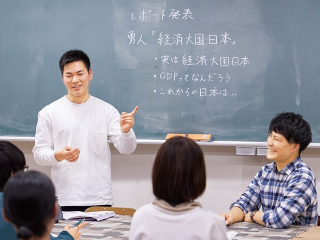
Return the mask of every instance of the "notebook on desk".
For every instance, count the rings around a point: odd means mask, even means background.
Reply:
[[[64,211],[63,214],[63,219],[66,220],[79,220],[84,219],[84,221],[100,221],[105,219],[110,218],[116,215],[113,211],[101,211],[91,212],[73,211]]]
[[[237,234],[237,232],[235,231],[231,231],[227,232],[227,234],[228,240],[232,240]]]

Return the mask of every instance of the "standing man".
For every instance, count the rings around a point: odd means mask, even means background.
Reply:
[[[253,180],[249,185],[246,192],[235,202],[231,206],[228,214],[221,214],[225,219],[227,225],[241,221],[252,222],[274,228],[288,228],[291,224],[298,225],[317,225],[318,216],[317,211],[318,201],[317,203],[316,179],[312,171],[302,160],[300,155],[303,150],[308,146],[312,139],[312,134],[309,124],[305,121],[301,115],[289,112],[277,115],[271,122],[269,128],[269,136],[267,140],[268,148],[267,158],[274,162],[263,167],[256,175]]]
[[[136,138],[132,128],[134,124],[134,115],[137,111],[138,106],[130,113],[119,113],[113,106],[89,94],[89,84],[92,79],[92,71],[90,67],[90,60],[86,53],[80,50],[70,50],[62,55],[59,64],[63,82],[68,90],[67,95],[46,106],[39,112],[33,152],[36,163],[45,166],[51,166],[51,177],[56,189],[59,203],[64,211],[82,211],[91,206],[109,206],[113,204],[111,177],[111,157],[108,139],[112,142],[117,150],[123,154],[131,154],[136,148]]]

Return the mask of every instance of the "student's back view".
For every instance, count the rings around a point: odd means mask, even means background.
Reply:
[[[7,181],[3,189],[3,216],[6,221],[12,223],[15,228],[17,238],[21,240],[51,240],[55,239],[50,234],[52,228],[55,222],[58,206],[55,200],[55,190],[52,182],[45,174],[35,171],[26,172],[18,171]],[[65,231],[62,231],[57,239],[80,240],[80,234],[79,230],[87,223],[83,223],[73,228],[68,227],[69,232]]]
[[[152,178],[153,188],[153,192],[156,198],[153,202],[140,208],[135,212],[131,226],[129,240],[156,240],[160,239],[191,240],[203,239],[214,240],[227,240],[226,225],[223,218],[210,211],[202,209],[201,204],[194,201],[204,192],[206,185],[206,171],[203,153],[200,147],[193,140],[183,137],[173,137],[165,142],[160,148],[157,154],[153,167]]]

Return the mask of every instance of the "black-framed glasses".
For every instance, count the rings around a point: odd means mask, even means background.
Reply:
[[[24,165],[23,171],[26,172],[28,171],[29,167],[27,164],[25,167]]]

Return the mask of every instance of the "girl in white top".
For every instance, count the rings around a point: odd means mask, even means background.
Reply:
[[[133,216],[130,232],[129,240],[145,240],[150,239],[155,240],[166,239],[173,239],[177,240],[181,239],[188,240],[204,239],[213,240],[227,240],[226,225],[223,218],[210,211],[202,209],[201,203],[193,201],[204,193],[206,185],[206,173],[204,157],[202,150],[194,141],[185,137],[173,137],[165,142],[160,148],[157,154],[153,167],[152,176],[153,192],[156,198],[153,202],[138,209]]]

